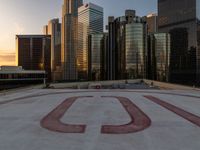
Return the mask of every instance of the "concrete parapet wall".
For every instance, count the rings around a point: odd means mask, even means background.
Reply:
[[[102,86],[112,86],[114,84],[118,84],[133,83],[131,84],[136,83],[138,83],[142,81],[141,79],[138,79],[134,80],[124,80],[108,81],[99,81],[83,82],[78,82],[68,83],[64,83],[50,84],[56,88],[70,88],[74,89],[78,88],[76,89],[88,88],[89,86],[89,85],[93,84],[97,83],[95,84],[100,84]]]
[[[177,90],[200,90],[199,88],[187,86],[175,84],[162,82],[157,81],[149,80],[144,79],[143,81],[147,84],[151,85],[153,82],[153,86],[156,86],[162,89],[166,89]]]

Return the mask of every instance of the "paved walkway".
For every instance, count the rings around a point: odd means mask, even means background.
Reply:
[[[0,149],[5,150],[85,150],[180,150],[199,150],[200,144],[200,95],[199,91],[191,90],[192,91],[176,90],[89,90],[41,90],[33,89],[0,96]]]

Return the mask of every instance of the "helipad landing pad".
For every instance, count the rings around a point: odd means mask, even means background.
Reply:
[[[0,96],[0,149],[5,150],[180,150],[199,150],[200,146],[200,95],[199,91],[187,91],[143,90],[94,90],[90,91],[86,90],[76,90],[72,91],[64,90],[29,90],[28,93],[24,92]]]

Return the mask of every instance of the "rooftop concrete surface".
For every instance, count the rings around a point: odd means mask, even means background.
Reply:
[[[113,89],[102,89],[98,90],[88,89],[76,90],[70,89],[32,89],[19,90],[5,93],[0,95],[0,149],[5,150],[79,150],[180,150],[199,150],[200,146],[200,91],[191,89],[189,90],[161,90],[151,89],[147,90]]]

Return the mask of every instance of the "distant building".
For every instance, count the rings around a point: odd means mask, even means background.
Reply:
[[[64,3],[62,9],[62,35],[61,42],[62,40],[61,51],[61,59],[63,76],[63,80],[70,80],[72,81],[77,80],[76,59],[76,54],[78,43],[78,7],[79,7],[83,4],[82,0],[64,0]]]
[[[21,86],[26,84],[30,84],[45,83],[46,78],[46,74],[45,71],[37,70],[25,70],[20,66],[0,66],[0,90],[8,89],[11,88]]]
[[[16,63],[18,66],[22,66],[25,70],[44,70],[46,71],[48,75],[48,79],[51,80],[51,36],[45,35],[16,35]]]
[[[170,63],[171,42],[170,35],[169,33],[154,33],[156,34],[151,34],[149,35],[148,44],[148,61],[147,78],[152,80],[156,80],[164,82],[169,82],[170,65],[174,65]]]
[[[147,47],[147,30],[146,17],[137,17],[134,10],[126,10],[125,15],[126,16],[119,17],[115,19],[113,18],[115,17],[109,17],[108,26],[108,48],[110,59],[108,65],[110,69],[109,78],[109,80],[123,79],[144,78],[146,77],[146,69]]]
[[[43,31],[45,35],[51,35],[51,68],[52,80],[54,81],[58,80],[62,80],[61,63],[61,23],[59,23],[59,19],[51,19],[46,27],[45,25]]]
[[[158,18],[157,14],[149,14],[148,16],[147,14],[147,19],[148,33],[157,33],[158,31]]]
[[[87,80],[88,78],[88,38],[89,34],[98,33],[103,33],[103,8],[92,3],[88,3],[78,8],[78,40],[77,59],[78,78],[78,79]]]
[[[197,84],[200,80],[200,23],[200,0],[158,0],[158,26],[159,32],[167,32],[171,34],[171,57],[170,77],[170,81],[172,82],[188,84]]]

